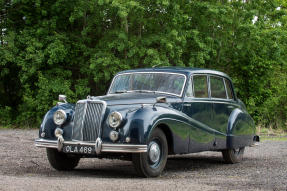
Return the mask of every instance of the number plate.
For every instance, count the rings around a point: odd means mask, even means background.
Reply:
[[[95,147],[91,146],[77,145],[64,145],[63,150],[63,152],[67,153],[82,154],[95,154]]]

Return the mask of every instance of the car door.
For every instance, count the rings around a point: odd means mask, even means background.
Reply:
[[[208,84],[208,79],[207,75],[202,74],[198,75],[198,74],[192,76],[188,82],[188,86],[186,92],[183,105],[183,112],[191,118],[191,124],[190,133],[189,140],[190,138],[189,145],[189,152],[196,152],[200,151],[209,150],[212,146],[214,142],[214,134],[210,126],[212,125],[212,103],[209,97]]]
[[[216,148],[219,149],[224,149],[226,146],[226,136],[229,117],[231,113],[234,109],[238,107],[234,99],[231,83],[229,80],[223,77],[219,76],[210,75],[209,79],[210,87],[210,91],[211,99],[213,103],[213,108],[212,127],[216,130],[215,133],[215,140]]]

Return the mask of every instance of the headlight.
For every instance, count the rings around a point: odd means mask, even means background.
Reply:
[[[110,127],[114,128],[114,129],[116,128],[121,124],[122,120],[122,115],[118,112],[113,112],[109,115],[108,120]]]
[[[57,110],[54,114],[53,119],[55,124],[57,125],[61,125],[65,122],[67,117],[66,112],[60,109],[61,110]]]

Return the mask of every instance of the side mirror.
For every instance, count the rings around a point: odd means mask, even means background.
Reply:
[[[66,99],[66,95],[59,95],[58,100],[60,101],[64,101],[62,102],[67,103]]]
[[[156,103],[166,103],[167,101],[166,102],[166,97],[157,97],[156,99]]]

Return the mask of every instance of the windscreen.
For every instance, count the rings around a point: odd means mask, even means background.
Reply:
[[[181,74],[169,73],[129,73],[125,74],[120,74],[115,77],[111,86],[109,93],[112,94],[118,93],[141,92],[153,92],[173,94],[179,96],[181,96],[185,81],[185,76]]]

